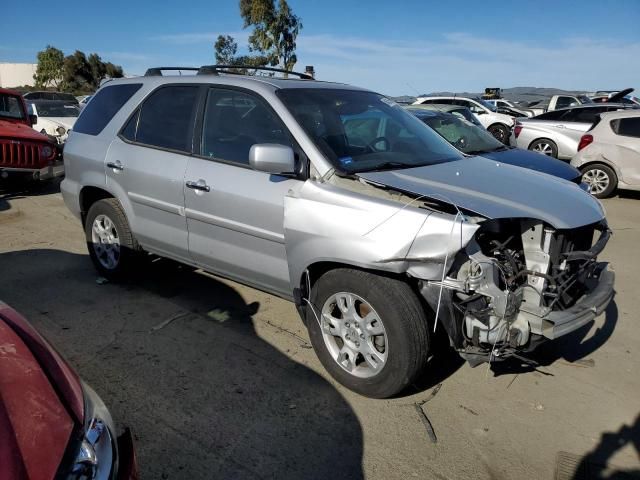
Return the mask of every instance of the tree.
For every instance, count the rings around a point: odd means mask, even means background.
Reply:
[[[249,50],[258,52],[267,57],[269,65],[279,65],[283,68],[289,70],[296,64],[297,58],[295,53],[296,47],[296,39],[302,27],[301,19],[293,13],[286,0],[278,0],[277,9],[274,0],[240,0],[240,12],[244,22],[244,28],[253,27],[253,31],[249,37]]]
[[[102,61],[98,54],[92,53],[87,58],[87,62],[90,68],[91,73],[91,77],[90,81],[91,87],[96,89],[99,87],[100,83],[106,76],[106,65]]]
[[[77,50],[71,55],[64,58],[64,79],[63,83],[65,91],[78,92],[92,91],[94,87],[94,83],[92,68],[83,52]]]
[[[114,64],[108,61],[105,65],[106,73],[106,77],[109,78],[122,78],[124,75],[122,67]]]
[[[214,46],[216,64],[225,65],[230,65],[234,63],[238,46],[236,41],[229,35],[224,36],[219,34]]]
[[[64,59],[64,55],[62,51],[48,44],[45,49],[37,53],[37,66],[36,73],[34,76],[35,83],[38,88],[44,88],[51,86],[58,88],[63,79]]]
[[[229,35],[219,35],[214,46],[216,64],[223,65],[237,65],[257,67],[263,66],[269,64],[269,59],[263,55],[236,55],[238,47],[237,42]],[[232,70],[245,74],[251,74],[250,69],[239,68]]]

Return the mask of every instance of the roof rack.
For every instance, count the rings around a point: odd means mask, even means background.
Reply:
[[[153,76],[163,76],[162,71],[194,71],[198,72],[200,68],[194,67],[155,67],[147,69],[145,73],[144,77]]]
[[[200,67],[153,67],[146,70],[144,77],[155,76],[163,76],[163,71],[194,71],[198,75],[219,75],[219,73],[242,75],[248,70],[273,72],[296,76],[302,79],[309,80],[315,79],[310,73],[302,73],[273,67],[244,65],[205,65]]]
[[[237,70],[251,70],[273,72],[296,76],[302,79],[313,80],[313,76],[307,73],[298,72],[272,67],[246,65],[204,65],[198,71],[198,75],[209,74],[216,75],[220,73],[235,74],[245,74]]]

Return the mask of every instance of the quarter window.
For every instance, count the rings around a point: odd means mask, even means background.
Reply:
[[[614,132],[618,135],[631,137],[640,138],[640,117],[636,117],[632,118],[625,118],[613,120],[611,123],[611,126]]]
[[[99,90],[92,100],[86,107],[74,125],[73,131],[91,135],[98,135],[105,127],[128,100],[141,88],[142,84],[121,84],[106,87]]]
[[[137,127],[134,139],[137,143],[168,149],[186,152],[192,152],[193,130],[199,87],[193,86],[171,85],[154,91],[143,104],[138,114]],[[124,136],[130,135],[133,128],[128,123],[123,132]]]
[[[220,89],[211,89],[208,94],[205,108],[201,146],[201,156],[249,165],[249,152],[252,145],[268,143],[293,146],[284,126],[278,117],[257,97],[240,91]]]

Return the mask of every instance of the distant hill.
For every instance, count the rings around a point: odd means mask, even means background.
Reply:
[[[544,100],[554,95],[565,94],[578,94],[585,93],[585,91],[571,91],[555,88],[525,87],[502,88],[502,96],[507,99],[518,102],[528,102]],[[484,92],[433,92],[423,94],[419,96],[450,96],[454,95],[461,96],[480,96]],[[392,98],[399,103],[414,103],[416,96],[401,96]]]

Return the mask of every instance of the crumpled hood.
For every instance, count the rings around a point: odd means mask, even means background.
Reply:
[[[50,143],[48,138],[44,135],[36,131],[28,125],[21,123],[5,121],[0,120],[0,138],[24,139],[24,140]]]
[[[605,214],[600,202],[575,184],[546,174],[501,163],[480,157],[474,157],[433,165],[406,169],[376,172],[365,172],[358,174],[359,178],[395,189],[448,202],[488,218],[531,218],[541,220],[559,229],[568,229],[595,223],[603,219]]]
[[[517,166],[534,170],[544,173],[556,176],[563,179],[571,181],[581,176],[581,174],[576,168],[565,162],[546,155],[531,151],[518,148],[509,148],[504,150],[482,153],[482,157],[511,165]]]

